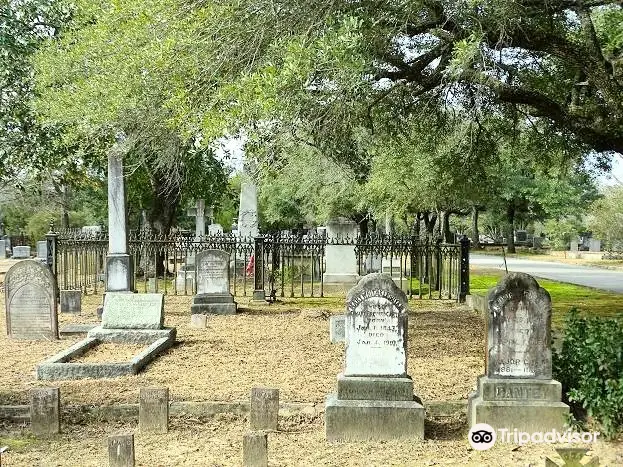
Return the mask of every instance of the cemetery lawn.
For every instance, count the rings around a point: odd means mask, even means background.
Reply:
[[[583,316],[623,317],[623,295],[571,284],[536,278],[537,282],[550,293],[552,301],[552,327],[560,330],[564,322],[564,316],[573,307],[577,308]],[[488,289],[495,286],[504,275],[503,271],[477,268],[470,270],[470,294],[486,295]]]

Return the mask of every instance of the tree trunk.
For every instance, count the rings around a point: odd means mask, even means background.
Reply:
[[[415,219],[413,226],[413,233],[415,237],[419,239],[420,235],[420,224],[422,217],[422,213],[418,212]]]
[[[516,252],[514,240],[514,226],[515,208],[514,203],[510,203],[507,208],[507,224],[506,228],[507,242],[507,249],[508,253],[514,253]]]
[[[479,210],[477,206],[473,204],[472,211],[472,248],[480,248],[479,241],[479,233],[478,224]]]
[[[175,213],[181,199],[181,191],[178,189],[174,189],[168,185],[165,174],[157,172],[150,174],[153,193],[153,203],[149,215],[149,222],[158,234],[163,236],[169,234],[175,217]],[[155,255],[156,261],[155,274],[159,277],[165,275],[165,263],[166,259],[164,250],[158,250]]]
[[[430,212],[426,212],[424,213],[423,214],[423,218],[426,232],[429,240],[432,240],[436,223],[437,218],[437,214],[431,214]]]
[[[68,209],[70,201],[70,189],[65,184],[62,189],[61,214],[61,229],[69,229],[69,216]]]
[[[440,222],[439,226],[441,231],[440,235],[444,243],[454,243],[451,237],[449,221],[451,215],[450,211],[440,211]]]

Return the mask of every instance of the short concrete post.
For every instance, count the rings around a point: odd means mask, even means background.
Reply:
[[[30,407],[31,429],[35,435],[48,435],[60,433],[60,388],[35,388],[30,391],[31,402]]]
[[[126,435],[116,435],[108,437],[108,443],[109,465],[111,467],[134,467],[135,463],[134,440],[134,434],[128,434]]]
[[[249,432],[244,435],[243,442],[243,467],[267,467],[268,463],[267,442],[267,434],[264,432]]]
[[[168,433],[169,401],[169,388],[140,388],[139,393],[139,428],[141,432]]]
[[[269,388],[252,388],[250,402],[250,427],[252,431],[265,430],[271,430],[276,431],[278,427],[279,393],[279,389]]]

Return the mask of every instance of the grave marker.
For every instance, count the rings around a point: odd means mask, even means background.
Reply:
[[[338,377],[337,393],[327,396],[325,418],[326,437],[328,441],[384,440],[393,439],[421,439],[424,435],[424,407],[414,400],[413,382],[406,372],[407,354],[407,297],[395,284],[388,274],[370,274],[361,279],[356,287],[350,290],[347,297],[347,309],[345,326],[346,354],[344,371]]]
[[[343,342],[345,341],[345,327],[346,315],[334,315],[330,317],[330,340],[332,343]]]
[[[60,313],[81,313],[81,298],[82,294],[81,290],[60,290]]]
[[[355,245],[349,243],[357,237],[358,231],[358,227],[356,223],[346,218],[338,218],[327,223],[326,232],[327,237],[331,240],[338,240],[344,244],[333,244],[329,242],[325,248],[326,270],[323,276],[324,283],[328,285],[334,284],[349,285],[355,285],[359,279],[357,267],[357,256],[355,253]]]
[[[108,436],[109,467],[134,467],[135,463],[134,438],[134,434],[128,434],[124,435],[120,435]]]
[[[7,245],[5,240],[4,239],[0,239],[0,259],[6,259],[6,251]]]
[[[60,388],[35,388],[30,391],[31,402],[30,407],[31,430],[36,435],[48,435],[60,433]]]
[[[277,431],[278,423],[279,399],[279,389],[269,388],[261,388],[257,387],[251,389],[250,406],[250,428],[255,431],[260,430],[270,430]]]
[[[479,377],[476,391],[468,397],[468,421],[471,426],[480,423],[487,423],[496,429],[504,428],[529,432],[558,430],[562,431],[569,407],[561,402],[562,389],[560,383],[552,379],[551,337],[551,300],[549,294],[527,273],[509,273],[487,295],[488,312],[487,319],[487,351],[485,375]]]
[[[5,286],[7,330],[9,337],[20,339],[41,340],[58,339],[57,306],[55,293],[56,285],[54,278],[48,267],[35,260],[25,260],[15,264],[7,271],[5,279]]]
[[[264,432],[249,432],[244,435],[243,442],[243,467],[267,467],[268,463],[267,446],[267,434]]]
[[[169,388],[140,388],[139,393],[139,427],[141,432],[168,433],[169,402]]]
[[[29,246],[14,246],[12,249],[12,255],[13,259],[29,259],[31,256],[31,247]]]
[[[229,292],[229,253],[221,250],[207,250],[196,254],[197,280],[197,295],[193,298],[193,302],[191,306],[191,314],[235,314],[237,309],[237,305],[234,301],[233,295]]]
[[[104,303],[104,309],[102,317],[102,329],[162,329],[164,321],[164,302],[162,294],[149,293],[141,294],[131,294],[120,292],[109,292],[105,294]]]

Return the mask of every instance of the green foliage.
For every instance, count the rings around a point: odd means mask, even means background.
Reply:
[[[591,213],[588,219],[588,225],[594,236],[603,240],[608,245],[612,245],[618,243],[623,242],[623,186],[607,188],[603,198],[595,202],[590,211]]]
[[[550,243],[550,247],[554,250],[567,250],[569,247],[569,243],[572,237],[577,238],[578,234],[583,230],[582,225],[576,218],[566,218],[557,220],[553,219],[549,220],[545,223],[545,229]]]
[[[570,402],[581,406],[600,426],[601,431],[607,438],[612,438],[623,429],[623,319],[581,318],[575,308],[568,313],[565,322],[565,329],[561,347],[553,352],[553,376],[561,382]]]

